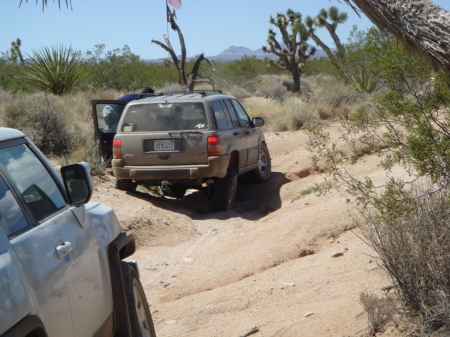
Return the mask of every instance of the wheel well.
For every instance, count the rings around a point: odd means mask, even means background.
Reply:
[[[239,153],[237,151],[233,151],[230,156],[230,160],[229,163],[228,168],[232,168],[238,171],[239,165]]]

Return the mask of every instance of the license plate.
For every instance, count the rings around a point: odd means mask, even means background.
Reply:
[[[157,151],[171,151],[175,150],[175,141],[173,140],[155,140],[154,143],[154,150]]]

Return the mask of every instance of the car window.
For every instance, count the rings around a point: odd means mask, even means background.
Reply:
[[[211,106],[214,113],[218,130],[226,130],[230,129],[228,116],[225,112],[221,102],[220,100],[216,100],[211,102]]]
[[[40,221],[58,211],[66,206],[65,200],[55,181],[44,166],[31,150],[30,148],[23,144],[0,150],[0,167],[5,174],[10,177],[10,182],[16,186],[18,191],[26,204],[37,221]]]
[[[247,114],[243,107],[241,105],[237,100],[233,99],[232,102],[235,109],[238,115],[239,121],[241,126],[244,127],[248,127],[252,124],[250,124],[250,119]]]
[[[230,117],[232,122],[233,127],[240,127],[239,119],[237,114],[230,100],[226,99],[224,102],[226,106]]]
[[[121,128],[121,132],[135,132],[185,130],[190,130],[207,129],[208,125],[204,105],[201,103],[153,103],[151,104],[135,104],[128,107],[124,116]]]
[[[17,201],[9,188],[6,184],[3,178],[0,175],[0,226],[4,231],[8,237],[10,239],[27,230],[31,228],[24,215]]]

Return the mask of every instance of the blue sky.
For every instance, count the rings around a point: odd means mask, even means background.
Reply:
[[[163,41],[163,34],[168,35],[175,50],[179,52],[178,36],[166,23],[166,0],[72,0],[73,10],[67,9],[63,0],[61,10],[53,0],[49,0],[46,9],[42,12],[41,1],[30,0],[19,7],[19,0],[2,0],[0,6],[0,53],[8,51],[12,41],[19,37],[22,41],[22,51],[27,54],[43,47],[69,46],[84,53],[93,49],[96,44],[103,43],[108,51],[128,45],[133,53],[137,54],[144,59],[153,59],[169,57],[162,48],[151,42],[152,39]],[[266,44],[267,32],[270,27],[269,18],[277,13],[285,13],[288,8],[301,12],[303,16],[315,16],[320,9],[335,6],[349,14],[349,20],[338,28],[338,34],[345,43],[353,25],[357,25],[359,29],[366,29],[372,25],[362,14],[360,19],[349,6],[341,3],[337,0],[182,0],[182,7],[176,11],[177,22],[185,38],[188,56],[194,56],[203,52],[207,56],[214,56],[231,46],[241,46],[256,50]],[[331,38],[324,28],[317,33],[326,43],[332,46]],[[450,11],[450,0],[436,0],[435,3]]]

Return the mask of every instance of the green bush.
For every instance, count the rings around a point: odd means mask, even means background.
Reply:
[[[450,99],[450,90],[448,76],[434,74],[431,68],[421,60],[405,51],[391,37],[374,34],[368,41],[369,50],[374,51],[371,61],[386,82],[385,88],[372,97],[371,102],[354,111],[342,124],[342,139],[347,142],[341,146],[331,142],[325,131],[318,128],[310,129],[309,149],[313,152],[313,163],[323,165],[321,169],[331,174],[322,185],[323,188],[336,187],[344,188],[349,194],[349,200],[356,203],[359,212],[358,225],[362,232],[362,238],[378,253],[383,267],[396,286],[398,297],[404,309],[423,320],[421,330],[430,332],[440,329],[448,333],[450,327],[449,302],[450,294],[448,245],[450,241],[449,204],[450,168],[450,118],[448,106]],[[361,156],[370,153],[381,156],[381,163],[386,170],[387,181],[378,187],[368,176],[358,180],[349,173],[349,167]],[[389,178],[391,169],[399,165],[412,176],[409,180]],[[339,107],[344,96],[349,103],[362,95],[339,95]]]

